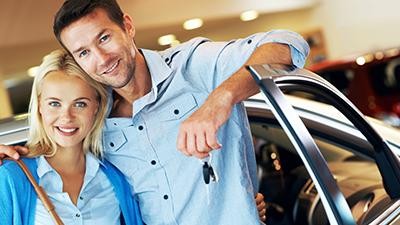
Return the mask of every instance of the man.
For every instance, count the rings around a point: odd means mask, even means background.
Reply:
[[[104,138],[105,157],[115,165],[126,175],[138,199],[145,224],[259,224],[258,212],[254,203],[254,196],[257,191],[256,164],[249,126],[244,108],[240,102],[259,91],[257,86],[243,65],[251,64],[274,63],[289,64],[302,68],[309,50],[308,45],[299,35],[286,31],[273,31],[230,42],[212,42],[204,38],[196,38],[180,45],[160,52],[137,48],[134,41],[135,28],[129,15],[123,14],[115,0],[67,0],[56,15],[54,23],[54,31],[58,40],[71,54],[79,65],[94,79],[110,87],[109,118],[105,121]],[[216,175],[215,181],[205,184],[211,169],[210,164]],[[0,155],[12,150],[0,148]]]

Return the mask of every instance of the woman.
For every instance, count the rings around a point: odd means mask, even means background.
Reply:
[[[30,116],[30,126],[28,143],[29,153],[23,160],[37,181],[44,189],[54,205],[57,212],[64,224],[82,223],[87,224],[142,224],[138,205],[132,197],[131,190],[120,171],[108,162],[104,160],[99,160],[102,156],[101,135],[103,120],[106,114],[106,104],[107,98],[105,89],[98,83],[94,81],[81,70],[67,53],[58,49],[45,57],[34,80],[29,110]],[[4,166],[0,166],[0,216],[3,224],[53,224],[52,219],[24,174],[17,164],[11,161],[6,161]]]

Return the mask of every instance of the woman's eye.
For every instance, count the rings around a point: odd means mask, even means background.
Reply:
[[[75,107],[82,108],[86,107],[88,105],[84,102],[76,102],[75,105]]]
[[[61,103],[57,102],[52,101],[54,102],[49,102],[48,105],[52,107],[58,107],[61,105],[59,104]]]

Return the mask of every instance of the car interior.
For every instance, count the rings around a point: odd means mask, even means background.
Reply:
[[[263,193],[267,203],[267,224],[323,225],[329,223],[317,191],[306,169],[291,142],[277,121],[263,118],[250,116],[250,121],[258,167],[259,192]],[[378,169],[374,161],[362,154],[358,154],[352,147],[342,143],[340,145],[335,142],[335,137],[330,137],[326,134],[322,137],[314,130],[309,129],[337,182],[340,189],[345,197],[357,224],[367,224],[388,207],[391,200],[384,190]]]

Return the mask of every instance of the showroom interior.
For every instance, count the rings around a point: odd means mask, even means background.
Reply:
[[[144,0],[115,0],[132,19],[136,30],[126,33],[107,21],[101,11],[79,21],[77,34],[71,38],[73,52],[79,57],[88,54],[88,59],[80,64],[93,77],[112,86],[111,96],[100,86],[88,93],[98,83],[86,82],[83,74],[63,68],[51,75],[37,70],[44,56],[62,47],[53,35],[53,18],[65,0],[1,0],[0,8],[0,188],[6,181],[24,181],[7,156],[14,157],[17,150],[24,162],[53,162],[68,170],[77,168],[73,181],[82,181],[82,191],[87,183],[75,175],[91,174],[88,158],[79,152],[92,152],[95,147],[100,160],[113,163],[133,187],[125,200],[138,203],[145,224],[257,224],[294,225],[329,225],[400,224],[400,29],[399,1],[391,0],[213,0],[174,0],[166,1]],[[270,62],[270,54],[258,61],[272,64],[248,65],[237,70],[234,64],[251,54],[248,46],[255,47],[259,44],[252,34],[279,29],[290,30],[301,34],[311,48],[304,69]],[[50,181],[63,189],[54,192],[41,183],[45,192],[76,200],[68,217],[60,213],[62,219],[86,222],[98,218],[90,213],[77,213],[81,205],[90,212],[95,210],[90,200],[114,204],[103,196],[68,195],[67,184],[61,177]],[[19,186],[0,189],[0,219],[20,218],[2,214],[12,191],[16,190],[15,198],[24,197]],[[298,51],[292,58],[295,65],[303,64],[306,43],[294,38],[290,42]],[[136,53],[136,70],[132,73],[131,37],[133,33],[136,47],[158,51],[141,51],[143,57]],[[223,44],[217,45],[202,40],[193,45],[160,52],[200,36]],[[253,78],[261,92],[239,102],[232,99],[252,88]],[[251,206],[255,193],[258,211],[252,210],[253,216],[246,216],[246,207]],[[232,73],[242,77],[214,88]],[[28,112],[33,79],[38,91],[33,93],[31,108]],[[99,204],[105,211],[126,216],[104,204]],[[84,0],[73,0],[75,10],[83,5]],[[272,46],[271,54],[283,46],[263,45],[260,49]],[[63,52],[63,62],[74,64]],[[35,155],[37,150],[52,150],[51,154],[41,152]],[[41,173],[41,167],[31,168],[32,172]],[[286,39],[277,34],[272,41]],[[52,211],[70,208],[59,205]],[[235,217],[252,220],[242,223]],[[53,164],[49,168],[62,175]],[[110,217],[102,212],[99,220]],[[114,224],[126,223],[125,217]],[[39,216],[40,208],[31,215]],[[241,42],[225,42],[243,38]],[[97,187],[103,184],[89,181]],[[245,196],[246,202],[236,201]],[[159,223],[148,222],[159,218]]]

